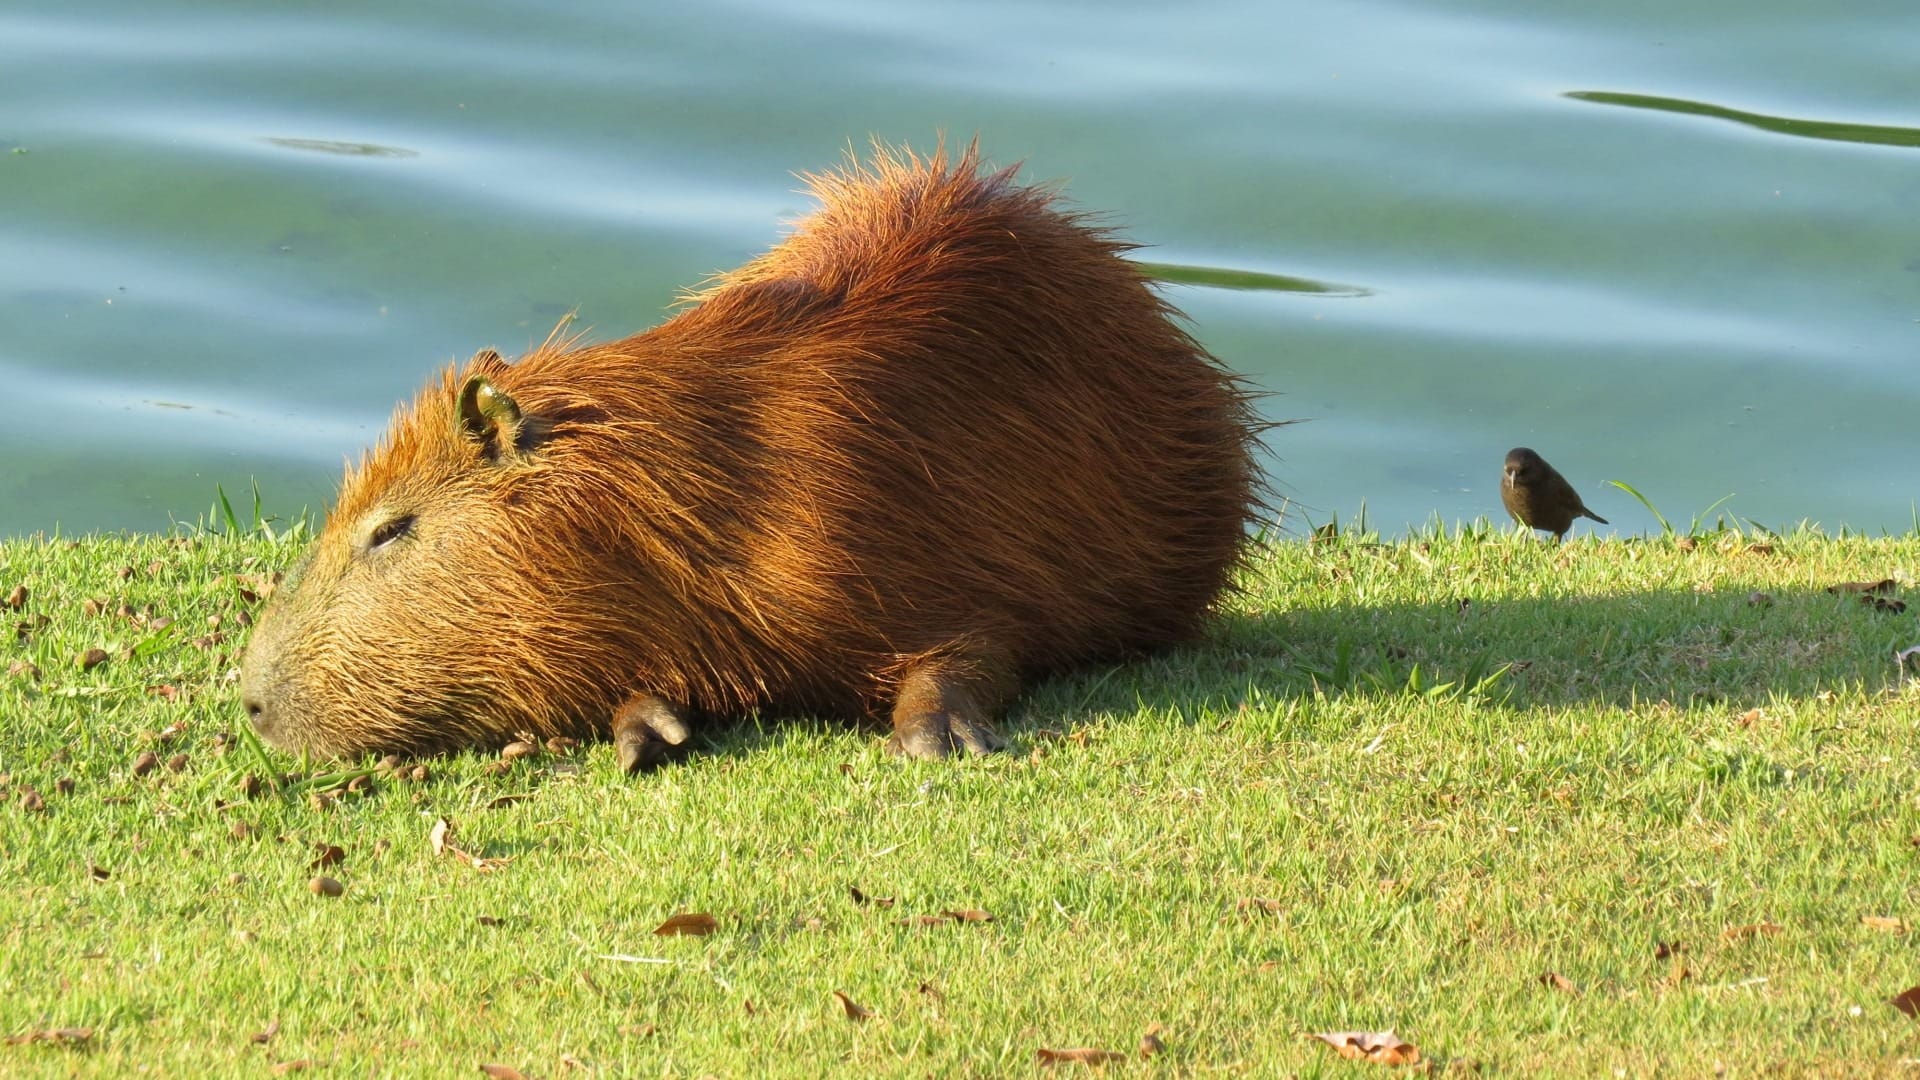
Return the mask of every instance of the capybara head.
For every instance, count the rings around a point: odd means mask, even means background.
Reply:
[[[971,148],[955,161],[894,151],[809,181],[823,205],[774,250],[719,280],[663,325],[605,345],[553,338],[512,364],[490,351],[435,378],[348,476],[320,535],[262,612],[244,661],[243,701],[268,742],[333,755],[499,744],[522,733],[681,739],[680,717],[762,710],[865,716],[891,708],[898,748],[921,755],[998,746],[986,722],[1027,677],[1192,637],[1231,576],[1258,499],[1257,422],[1241,385],[1188,336],[1120,244],[1005,171],[983,173]]]

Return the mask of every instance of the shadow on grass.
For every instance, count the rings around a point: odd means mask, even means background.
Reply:
[[[1772,589],[1768,595],[1658,591],[1595,596],[1443,599],[1415,604],[1351,604],[1230,614],[1216,621],[1205,642],[1121,663],[1099,664],[1033,685],[999,724],[1018,750],[1048,733],[1145,708],[1198,724],[1234,713],[1241,704],[1343,694],[1461,696],[1508,664],[1505,674],[1489,679],[1475,696],[1511,708],[1629,708],[1663,701],[1679,706],[1750,707],[1776,700],[1810,699],[1824,692],[1875,694],[1901,682],[1894,651],[1920,641],[1913,615],[1884,610],[1853,596],[1809,589]],[[761,746],[846,732],[849,725],[828,720],[768,717],[709,728],[703,754],[750,753]]]
[[[1496,598],[1452,597],[1414,604],[1354,604],[1231,615],[1217,623],[1208,644],[1145,660],[1131,679],[1127,696],[1185,706],[1231,697],[1253,686],[1271,696],[1340,692],[1350,688],[1415,692],[1450,682],[1463,686],[1507,665],[1512,665],[1483,695],[1516,707],[1628,707],[1662,700],[1679,705],[1809,698],[1826,691],[1876,692],[1901,682],[1895,651],[1920,641],[1914,616],[1857,597],[1804,588],[1755,593],[1662,591],[1587,596]],[[1115,696],[1100,690],[1098,697],[1111,707]]]

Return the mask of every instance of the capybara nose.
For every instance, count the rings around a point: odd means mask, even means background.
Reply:
[[[265,705],[255,697],[248,695],[243,700],[243,707],[256,732],[265,738],[271,738],[275,725]]]

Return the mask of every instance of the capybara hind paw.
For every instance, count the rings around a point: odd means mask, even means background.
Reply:
[[[684,720],[670,703],[653,694],[637,694],[630,697],[615,710],[612,720],[612,735],[622,770],[631,774],[658,766],[684,748],[690,738],[690,732]]]
[[[958,752],[984,755],[1006,749],[1007,741],[982,719],[948,713],[922,713],[906,719],[896,719],[894,732],[888,743],[888,751],[896,755],[930,759],[942,758]]]
[[[908,665],[899,687],[892,714],[893,734],[888,745],[893,754],[922,758],[941,758],[956,753],[986,754],[1005,749],[1006,741],[994,731],[988,720],[1017,689],[1017,680],[1002,651],[977,643],[922,657]]]

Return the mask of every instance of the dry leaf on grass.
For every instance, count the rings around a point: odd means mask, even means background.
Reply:
[[[1318,1039],[1335,1049],[1343,1057],[1391,1066],[1414,1065],[1421,1061],[1421,1053],[1418,1047],[1400,1040],[1392,1030],[1382,1032],[1358,1032],[1312,1033],[1306,1037]]]
[[[480,1070],[493,1080],[526,1080],[525,1074],[513,1067],[507,1065],[489,1063],[480,1065]]]
[[[958,922],[968,923],[981,922],[990,922],[994,920],[994,916],[988,912],[980,909],[951,909],[940,912],[942,917]]]
[[[591,1067],[584,1061],[570,1053],[562,1052],[559,1056],[560,1063],[568,1068],[591,1072]]]
[[[1897,589],[1896,579],[1885,578],[1875,581],[1843,582],[1828,586],[1825,591],[1834,594],[1891,594]]]
[[[1078,1064],[1097,1067],[1112,1063],[1125,1062],[1127,1056],[1118,1052],[1094,1048],[1066,1048],[1062,1049],[1040,1048],[1036,1051],[1038,1063],[1043,1066],[1051,1066],[1063,1064]]]
[[[705,936],[714,933],[718,926],[717,919],[709,913],[679,913],[669,918],[652,932],[657,936]]]
[[[1907,989],[1889,1000],[1890,1004],[1898,1010],[1909,1017],[1920,1018],[1920,984]]]
[[[1757,937],[1777,935],[1783,931],[1783,927],[1770,921],[1728,928],[1723,932],[1722,939],[1729,943],[1733,943]]]
[[[1539,981],[1546,986],[1573,995],[1577,996],[1581,993],[1578,985],[1566,977],[1554,971],[1548,971],[1539,976]]]
[[[432,851],[436,857],[442,855],[447,849],[452,832],[452,824],[446,819],[442,818],[436,820],[430,829],[428,838]]]
[[[1905,920],[1894,917],[1863,915],[1860,921],[1867,928],[1883,932],[1899,934],[1907,931],[1908,925]]]
[[[1142,1060],[1151,1059],[1164,1051],[1164,1044],[1160,1037],[1166,1030],[1160,1023],[1153,1023],[1142,1036],[1137,1049],[1137,1053]]]
[[[1764,718],[1762,710],[1758,708],[1752,708],[1743,713],[1736,721],[1740,728],[1750,728],[1758,721]]]
[[[835,990],[831,993],[838,1000],[844,1011],[847,1018],[854,1021],[866,1021],[878,1015],[857,1003],[842,991]]]
[[[1684,952],[1686,947],[1681,941],[1656,941],[1655,959],[1666,959]]]
[[[894,906],[895,898],[890,896],[882,897],[870,897],[858,887],[849,885],[849,894],[854,903],[861,905],[871,905],[884,908]]]
[[[1246,897],[1236,901],[1233,909],[1235,913],[1244,915],[1261,913],[1276,914],[1284,913],[1285,907],[1284,903],[1277,899],[1257,897]]]
[[[343,848],[330,844],[315,844],[317,855],[308,865],[308,870],[318,870],[339,865],[345,860],[346,854]]]
[[[268,1024],[263,1030],[254,1034],[250,1037],[250,1042],[256,1044],[267,1044],[280,1031],[280,1022],[276,1019]]]
[[[274,1064],[269,1070],[272,1075],[278,1076],[306,1070],[315,1064],[311,1059],[294,1059]]]

